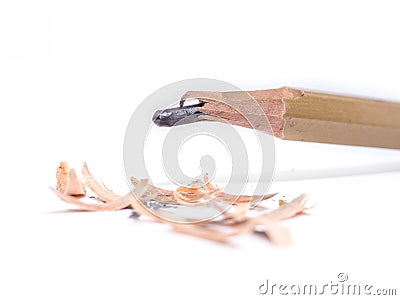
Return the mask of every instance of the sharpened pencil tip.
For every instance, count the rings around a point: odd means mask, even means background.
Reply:
[[[199,104],[183,107],[170,108],[162,110],[158,110],[153,114],[152,120],[157,126],[164,127],[171,127],[173,126],[187,124],[196,122],[201,121],[198,117],[203,114],[198,108],[204,105],[201,103]]]

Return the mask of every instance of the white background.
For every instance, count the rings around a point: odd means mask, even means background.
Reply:
[[[206,77],[224,80],[247,90],[271,88],[285,85],[395,100],[400,98],[399,76],[400,64],[399,19],[397,1],[81,1],[5,1],[0,2],[0,112],[1,144],[0,171],[2,191],[0,211],[0,299],[147,299],[161,297],[172,299],[239,298],[246,299],[260,297],[257,287],[267,279],[277,283],[314,283],[335,281],[338,273],[346,272],[352,282],[399,289],[399,172],[311,180],[275,182],[270,190],[291,194],[306,191],[318,205],[312,216],[298,218],[288,223],[294,238],[294,246],[286,248],[273,247],[264,238],[249,236],[234,239],[231,246],[224,246],[174,233],[165,225],[130,220],[128,211],[101,213],[65,213],[70,207],[57,199],[48,188],[55,183],[55,168],[61,159],[78,165],[87,159],[94,172],[115,189],[126,190],[122,169],[122,146],[125,128],[136,106],[153,91],[172,82],[188,78]],[[356,164],[399,166],[398,151],[311,146],[287,143],[278,147],[277,164],[284,172],[296,167],[291,165],[301,160],[299,168],[307,169],[338,156],[338,167],[346,167],[351,158],[363,157]],[[317,148],[320,154],[306,154]],[[294,154],[296,147],[307,149]]]

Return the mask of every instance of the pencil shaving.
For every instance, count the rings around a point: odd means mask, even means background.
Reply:
[[[84,196],[73,196],[64,194],[56,190],[56,193],[60,198],[66,202],[74,205],[78,207],[78,209],[88,211],[106,211],[119,210],[125,208],[130,205],[132,201],[129,196],[130,194],[119,198],[111,202],[89,203],[84,202]]]
[[[56,190],[66,195],[76,196],[80,196],[85,195],[85,184],[79,180],[77,175],[74,169],[70,169],[68,163],[62,161],[57,169],[56,175],[57,181]]]
[[[280,226],[272,226],[269,228],[264,230],[264,232],[272,243],[273,243],[280,246],[287,246],[291,244],[292,242],[291,234],[288,228]]]
[[[82,170],[83,178],[86,184],[96,195],[99,200],[105,202],[111,202],[117,200],[120,196],[108,189],[102,184],[95,179],[89,169],[86,162],[84,162]]]
[[[291,240],[289,230],[279,226],[278,223],[303,213],[306,209],[306,195],[304,194],[288,202],[280,200],[277,209],[271,210],[261,207],[263,212],[255,216],[249,216],[249,212],[253,207],[254,203],[258,203],[272,198],[275,194],[253,196],[239,195],[234,195],[226,193],[220,188],[209,181],[206,173],[203,180],[197,180],[184,187],[179,187],[175,190],[162,189],[149,184],[147,180],[139,180],[131,176],[131,180],[135,187],[134,191],[123,196],[117,194],[107,188],[94,177],[85,162],[82,169],[83,180],[79,179],[74,169],[70,169],[67,163],[61,162],[56,174],[57,182],[55,192],[62,200],[75,206],[80,210],[87,211],[110,211],[131,208],[137,216],[145,216],[155,221],[170,225],[173,231],[222,243],[228,243],[232,237],[249,233],[262,232],[273,244],[282,245],[289,245]],[[194,224],[181,224],[167,220],[150,211],[144,204],[150,201],[155,201],[162,204],[189,205],[195,204],[199,206],[210,203],[221,212],[220,218],[201,222]],[[88,203],[88,197],[84,188],[86,185],[95,196],[90,198],[98,203]],[[230,203],[228,209],[219,204]]]

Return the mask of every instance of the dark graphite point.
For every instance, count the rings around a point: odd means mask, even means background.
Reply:
[[[187,124],[199,121],[198,117],[203,113],[197,108],[204,106],[203,102],[198,104],[184,107],[168,108],[170,109],[159,110],[154,113],[152,120],[157,126],[170,127],[177,125]]]

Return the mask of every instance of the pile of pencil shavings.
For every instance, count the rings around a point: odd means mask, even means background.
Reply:
[[[253,205],[269,200],[277,194],[271,194],[259,196],[234,195],[226,193],[221,189],[210,183],[206,174],[203,181],[197,181],[186,187],[180,187],[175,190],[169,190],[155,187],[144,180],[138,180],[132,176],[131,180],[135,188],[134,193],[131,192],[123,196],[116,194],[94,178],[85,162],[82,169],[82,178],[78,177],[74,169],[70,169],[67,163],[61,162],[56,173],[57,183],[55,192],[64,201],[74,205],[77,209],[85,211],[109,211],[125,209],[132,209],[135,216],[142,217],[147,217],[157,222],[168,224],[174,231],[227,244],[232,237],[250,233],[263,233],[273,244],[286,245],[291,244],[291,237],[288,229],[278,224],[282,221],[302,214],[311,207],[306,207],[306,194],[301,195],[289,202],[279,200],[279,206],[275,209],[269,209],[260,205]],[[222,211],[219,218],[198,223],[188,224],[182,224],[166,220],[151,212],[144,204],[149,201],[161,204],[188,205],[210,200],[215,198],[230,204],[229,209]],[[95,199],[96,203],[89,203],[87,189],[90,189],[94,196],[90,196],[90,200]],[[261,212],[255,216],[250,216],[249,211],[255,208]]]

